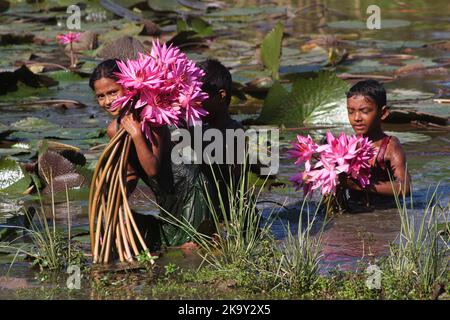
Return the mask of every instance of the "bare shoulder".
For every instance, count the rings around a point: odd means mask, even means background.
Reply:
[[[405,157],[405,153],[400,141],[397,137],[393,136],[391,136],[391,138],[387,147],[386,157],[389,159],[398,158],[403,158]]]
[[[117,119],[113,119],[109,124],[107,127],[107,131],[106,131],[109,138],[112,138],[117,132]]]

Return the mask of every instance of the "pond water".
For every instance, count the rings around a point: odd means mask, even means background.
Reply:
[[[229,8],[208,13],[203,16],[213,27],[216,37],[209,43],[209,48],[188,51],[189,56],[196,60],[214,56],[231,69],[234,81],[244,83],[266,75],[262,70],[257,52],[264,35],[280,20],[286,25],[280,72],[300,72],[308,66],[323,66],[327,60],[327,51],[323,43],[328,41],[351,53],[351,58],[336,67],[336,74],[366,74],[392,76],[397,69],[407,64],[421,63],[430,71],[403,75],[386,82],[389,103],[393,109],[407,108],[448,118],[450,105],[435,102],[433,98],[448,98],[450,94],[450,78],[448,72],[450,58],[448,42],[450,35],[448,14],[450,7],[449,1],[381,1],[382,30],[369,30],[365,27],[366,9],[371,1],[250,1],[227,1]],[[24,163],[35,155],[37,141],[46,138],[80,147],[88,161],[87,167],[92,169],[102,149],[90,149],[107,141],[103,136],[109,117],[97,107],[86,78],[68,75],[58,72],[53,74],[60,82],[58,86],[45,89],[23,89],[18,92],[0,96],[1,124],[6,126],[29,117],[47,120],[52,126],[34,130],[26,126],[19,127],[9,138],[28,144],[33,152],[11,153],[11,142],[1,142],[0,155],[11,155]],[[352,268],[361,258],[384,255],[387,251],[389,243],[397,237],[400,227],[399,215],[395,209],[337,216],[325,230],[324,253],[324,267]],[[414,186],[413,201],[415,205],[412,213],[419,216],[426,203],[428,191],[439,183],[438,193],[442,195],[442,201],[448,204],[450,192],[450,127],[420,127],[407,124],[387,124],[383,127],[390,134],[397,136],[404,145]],[[279,208],[272,202],[282,203],[290,209],[278,211],[272,227],[277,238],[283,240],[288,222],[294,230],[297,226],[302,195],[294,190],[288,181],[289,176],[296,172],[296,168],[286,156],[286,149],[297,133],[310,133],[315,139],[323,136],[326,130],[310,128],[280,130],[280,169],[276,179],[282,185],[262,192],[260,208],[266,218],[270,210]],[[0,46],[0,70],[12,70],[15,60],[26,59],[30,53],[52,52],[58,48],[56,44],[39,45],[24,44]],[[70,192],[70,210],[74,232],[87,232],[87,189]],[[30,203],[29,197],[22,196],[0,195],[0,223],[16,224],[22,206]],[[346,122],[345,100],[344,96],[336,102],[336,109],[327,115],[314,117],[311,125],[332,125],[331,131],[337,133],[343,130],[350,133],[351,129]],[[249,97],[246,101],[234,99],[230,109],[235,119],[242,120],[257,117],[263,101]],[[50,39],[65,30],[61,27],[31,21],[19,24],[16,30],[25,30]],[[58,109],[37,103],[24,105],[22,103],[44,99],[70,99],[82,102],[87,107],[76,109]],[[40,284],[20,261],[10,273],[26,282],[8,283],[13,288]],[[102,23],[83,22],[83,29],[103,32],[127,22],[122,19],[114,19],[108,12],[108,20]],[[152,213],[157,211],[144,196],[135,196],[133,205],[141,212]],[[67,222],[65,196],[58,198],[56,222],[63,227]],[[9,13],[35,13],[39,6],[13,2]],[[11,32],[11,26],[3,23],[12,16],[0,16],[0,32]],[[82,70],[90,71],[98,61],[87,56]],[[11,256],[0,256],[1,272],[7,271]],[[438,41],[448,41],[446,50],[431,46]],[[97,1],[89,1],[88,10],[100,10]],[[87,235],[77,237],[86,243]],[[121,1],[130,5],[138,1]],[[169,33],[162,36],[166,41],[169,37]]]

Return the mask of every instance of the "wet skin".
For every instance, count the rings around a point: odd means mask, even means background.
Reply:
[[[347,109],[349,121],[353,129],[357,135],[361,135],[370,139],[373,143],[374,147],[378,149],[381,145],[382,139],[386,136],[381,127],[381,122],[389,115],[386,106],[383,106],[380,111],[374,101],[367,97],[361,95],[357,95],[347,99]],[[395,192],[404,191],[407,195],[410,191],[410,176],[406,169],[406,158],[405,153],[399,141],[396,137],[392,137],[387,147],[384,159],[387,164],[389,164],[394,174],[394,190],[390,181],[380,181],[369,188],[370,192],[382,195],[393,195],[395,190]],[[356,190],[362,190],[359,186],[351,180],[347,180],[347,187]]]

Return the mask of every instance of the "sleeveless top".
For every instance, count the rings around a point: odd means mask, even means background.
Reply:
[[[385,157],[388,145],[392,137],[390,136],[383,137],[375,159],[374,165],[371,168],[371,176],[370,180],[373,185],[379,182],[383,182],[390,181],[390,179],[394,179],[393,170],[388,161],[386,161]],[[395,204],[393,197],[381,195],[370,193],[370,195],[368,191],[362,190],[362,191],[349,189],[350,203],[357,204],[361,205],[362,204],[367,207],[371,206],[382,207],[390,207]]]

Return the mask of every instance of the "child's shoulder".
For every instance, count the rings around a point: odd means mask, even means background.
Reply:
[[[391,158],[400,155],[404,156],[404,151],[401,143],[399,139],[395,136],[390,136],[389,142],[387,146],[386,154],[387,158]]]
[[[116,134],[118,130],[117,119],[113,119],[108,125],[106,131],[106,132],[109,138],[111,138]]]

